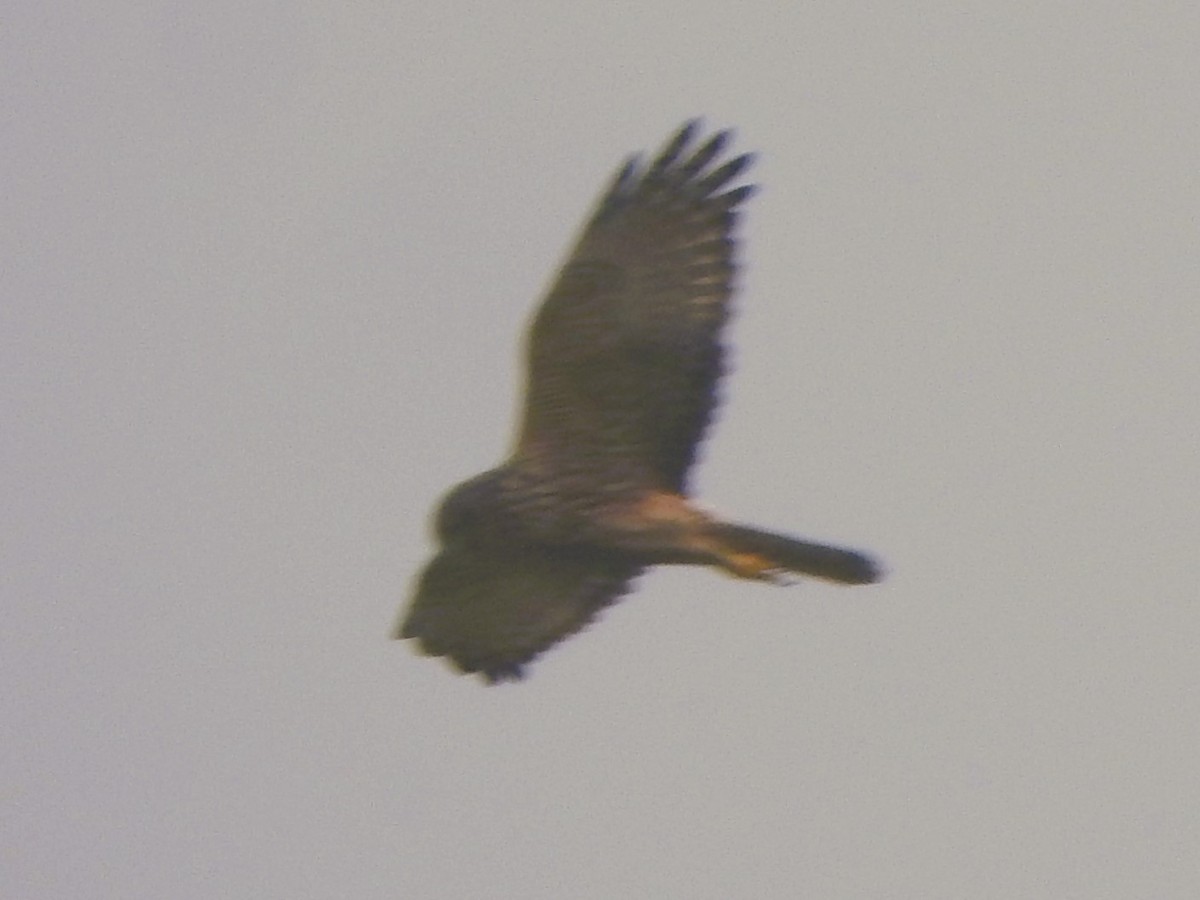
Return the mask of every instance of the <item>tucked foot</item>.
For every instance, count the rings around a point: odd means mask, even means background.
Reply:
[[[728,550],[721,555],[720,565],[728,572],[736,577],[751,580],[756,580],[781,585],[789,585],[794,581],[786,575],[785,570],[775,561],[758,553]]]

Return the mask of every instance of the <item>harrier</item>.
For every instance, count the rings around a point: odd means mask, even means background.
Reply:
[[[881,576],[873,560],[859,553],[721,521],[690,503],[687,476],[713,411],[722,367],[721,331],[728,317],[734,271],[734,228],[739,209],[754,187],[732,185],[753,160],[749,154],[719,162],[731,134],[722,130],[696,146],[698,122],[686,123],[647,167],[637,156],[628,160],[605,191],[532,322],[528,338],[526,400],[512,455],[504,463],[453,488],[436,513],[434,528],[441,548],[419,577],[414,597],[393,636],[416,639],[425,654],[447,657],[460,671],[481,673],[489,682],[521,678],[524,665],[551,645],[577,632],[630,588],[632,580],[652,564],[713,565],[739,578],[786,584],[786,573],[799,573],[846,584],[871,583]]]

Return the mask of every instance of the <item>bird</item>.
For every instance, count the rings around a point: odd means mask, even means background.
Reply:
[[[416,580],[415,589],[391,636],[415,641],[421,654],[446,658],[460,673],[476,673],[489,683],[521,679],[534,657],[589,625],[601,611],[629,592],[637,576],[653,565],[707,565],[742,579],[786,585],[802,574],[852,586],[880,580],[881,566],[868,554],[725,521],[692,501],[688,477],[712,418],[725,365],[722,338],[734,291],[737,219],[756,186],[737,182],[754,160],[749,152],[723,160],[733,135],[728,129],[703,137],[700,119],[687,121],[648,163],[638,154],[628,157],[601,195],[529,325],[525,345],[526,389],[513,450],[503,463],[452,488],[442,501],[431,522],[439,549]]]

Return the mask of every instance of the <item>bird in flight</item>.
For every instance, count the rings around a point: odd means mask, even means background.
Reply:
[[[881,576],[875,561],[863,554],[724,521],[691,503],[687,477],[713,412],[722,366],[721,333],[728,317],[735,270],[735,223],[741,206],[754,188],[733,185],[753,161],[749,153],[721,162],[731,132],[724,130],[698,142],[699,122],[685,124],[647,166],[636,155],[624,164],[601,197],[532,321],[527,340],[527,384],[523,413],[511,456],[504,463],[455,487],[443,500],[433,521],[439,550],[420,575],[411,601],[393,635],[416,640],[423,654],[447,657],[461,672],[481,674],[489,683],[519,678],[532,658],[586,626],[604,608],[630,590],[631,582],[649,566],[664,564],[710,565],[740,578],[784,584],[792,572],[850,585],[876,582]]]

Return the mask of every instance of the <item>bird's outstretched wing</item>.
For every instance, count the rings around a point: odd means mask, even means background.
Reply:
[[[548,647],[585,627],[601,609],[620,598],[641,568],[615,557],[609,558],[592,551],[573,554],[542,547],[500,555],[461,550],[452,546],[442,550],[422,572],[411,607],[393,635],[398,638],[417,638],[423,653],[448,657],[462,672],[479,672],[491,682],[521,678],[523,665]]]
[[[729,140],[729,131],[720,132],[693,148],[698,123],[685,124],[648,167],[631,158],[603,196],[535,318],[529,334],[526,408],[515,457],[541,452],[590,461],[596,478],[685,492],[687,473],[716,401],[715,388],[722,371],[721,329],[727,318],[735,266],[733,230],[738,206],[752,193],[752,186],[729,187],[752,161],[748,154],[714,166]]]

